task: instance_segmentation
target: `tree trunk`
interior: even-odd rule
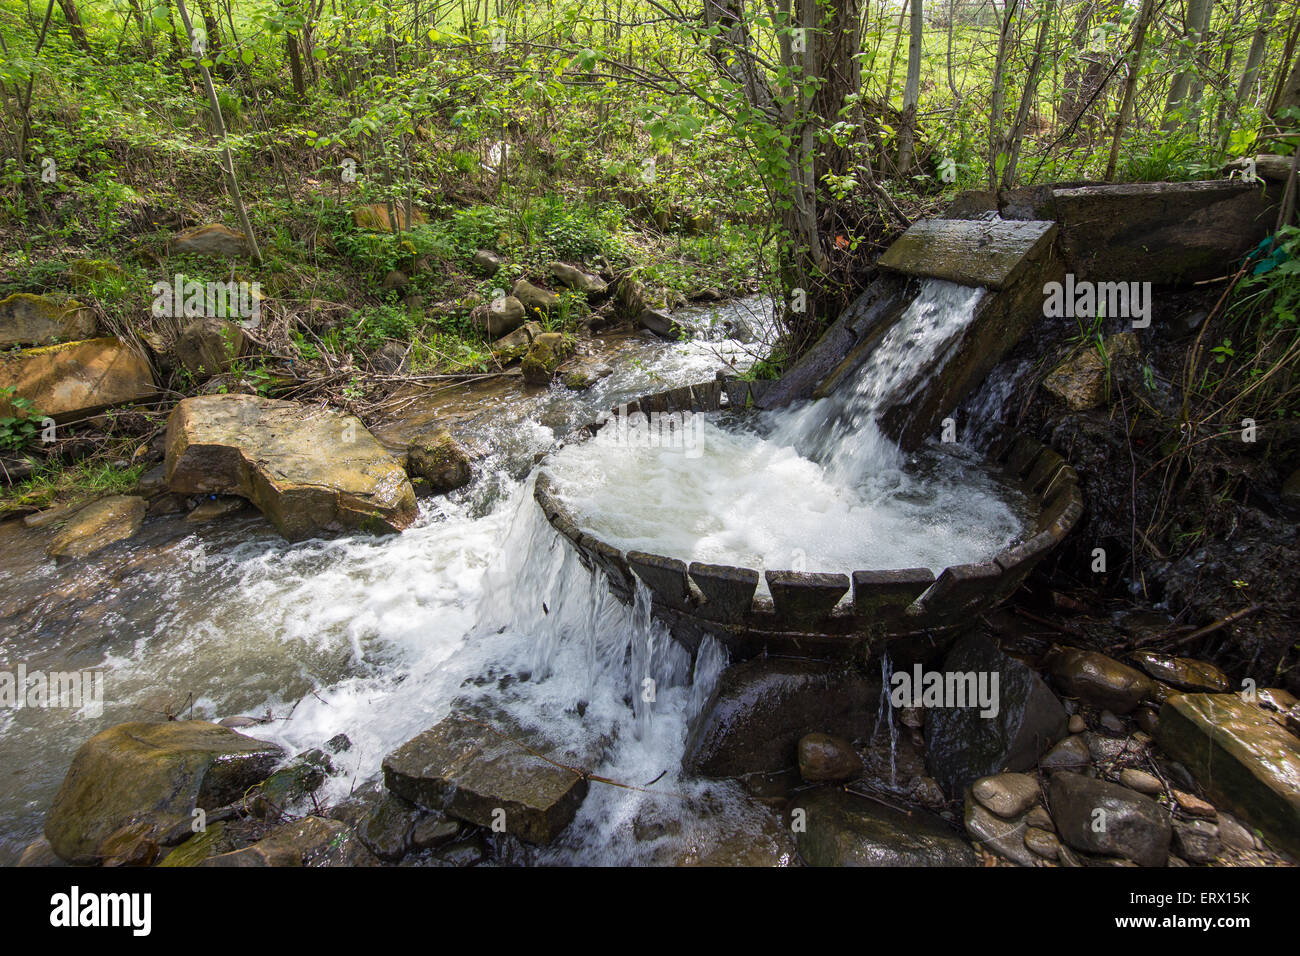
[[[87,53],[92,52],[81,18],[73,0],[57,0],[63,13],[68,26],[71,37],[75,45]]]
[[[1009,156],[1001,178],[1001,186],[1006,189],[1014,185],[1017,166],[1025,127],[1036,96],[1042,64],[1046,39],[1054,12],[1056,0],[1047,0],[1041,16],[1033,58],[1013,127],[1009,135]]]
[[[1006,152],[1005,140],[1001,128],[1005,91],[1005,69],[1010,50],[1010,37],[1018,0],[1004,0],[1004,14],[1001,19],[998,45],[992,81],[989,127],[989,145],[987,179],[989,190],[996,190],[1000,172],[998,161]]]
[[[1141,63],[1142,53],[1146,34],[1154,13],[1155,0],[1144,0],[1134,31],[1133,46],[1121,104],[1104,179],[1106,181],[1112,180],[1115,172],[1122,135],[1132,109]]]
[[[1184,53],[1191,60],[1176,76],[1171,86],[1166,103],[1162,130],[1168,133],[1193,124],[1193,116],[1187,114],[1196,107],[1190,96],[1197,73],[1196,63],[1202,41],[1207,30],[1213,6],[1213,0],[1187,0],[1184,39],[1193,49]]]
[[[912,164],[916,121],[919,102],[919,92],[923,33],[922,0],[910,0],[911,11],[908,68],[904,96],[902,125],[900,132],[898,171],[900,176],[906,176]]]

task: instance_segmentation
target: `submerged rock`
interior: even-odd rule
[[[118,725],[96,735],[80,747],[47,816],[44,831],[55,852],[68,863],[93,864],[101,860],[102,846],[121,829],[144,823],[141,835],[164,847],[190,837],[195,808],[210,811],[239,799],[247,788],[266,778],[283,755],[279,747],[203,721],[173,721],[164,723],[129,723]]]
[[[1076,850],[1126,858],[1144,866],[1164,866],[1168,855],[1172,831],[1167,811],[1151,799],[1119,785],[1062,770],[1048,780],[1047,791],[1053,817],[1062,840]]]
[[[1212,799],[1255,826],[1289,853],[1300,856],[1300,739],[1275,723],[1262,709],[1243,702],[1233,694],[1188,694],[1172,696],[1161,708],[1157,737],[1160,746],[1173,758],[1186,766]]]
[[[840,789],[820,788],[798,798],[792,809],[792,821],[800,854],[806,863],[813,866],[974,866],[977,861],[971,847],[940,818],[924,811],[904,812]]]
[[[879,706],[879,683],[843,665],[804,660],[755,658],[727,670],[690,728],[682,766],[690,773],[713,778],[780,771],[797,765],[797,743],[812,726],[843,737],[855,738],[871,731]]]
[[[954,797],[979,778],[1004,771],[1024,771],[1034,766],[1040,756],[1066,733],[1067,717],[1058,699],[1026,664],[1001,652],[986,636],[968,635],[957,642],[945,657],[943,669],[946,674],[988,675],[991,687],[992,675],[997,675],[997,713],[986,717],[979,706],[926,708],[927,764],[933,777]]]
[[[148,507],[142,497],[114,495],[92,503],[75,512],[47,547],[47,554],[59,561],[80,559],[93,554],[114,543],[131,538],[141,529]]]
[[[1065,692],[1094,707],[1110,710],[1118,714],[1130,714],[1143,701],[1151,698],[1155,691],[1155,685],[1150,679],[1138,671],[1102,654],[1066,646],[1054,646],[1047,656],[1046,665],[1049,672]]]
[[[214,395],[189,398],[179,403],[169,419],[166,440],[166,463],[169,489],[180,494],[236,494],[253,502],[285,538],[298,541],[327,531],[363,530],[381,533],[404,530],[416,516],[415,493],[400,464],[352,415],[292,402],[240,395]]]
[[[572,820],[586,795],[588,783],[585,777],[536,755],[555,749],[542,740],[519,741],[529,736],[516,727],[503,727],[500,732],[467,717],[451,716],[393,751],[383,762],[385,784],[391,792],[425,809],[440,810],[471,823],[508,832],[531,843],[549,844]]]

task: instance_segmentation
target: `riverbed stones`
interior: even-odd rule
[[[426,436],[420,436],[411,442],[406,455],[407,470],[418,493],[444,494],[468,485],[472,478],[472,466],[468,452],[447,430],[443,429]]]
[[[957,640],[943,661],[945,688],[951,674],[953,687],[968,688],[983,675],[989,691],[996,677],[995,712],[989,713],[975,701],[965,700],[966,706],[926,707],[927,764],[931,773],[949,795],[955,797],[977,779],[1004,771],[1023,771],[1032,768],[1040,756],[1066,733],[1067,717],[1059,701],[1033,671],[1022,662],[1005,654],[985,636],[973,633]]]
[[[1275,723],[1260,709],[1228,694],[1188,694],[1172,696],[1161,709],[1157,740],[1164,751],[1189,769],[1215,804],[1224,806],[1256,827],[1284,850],[1300,857],[1300,740]]]
[[[203,721],[173,721],[162,723],[129,723],[118,725],[93,736],[78,751],[47,816],[44,832],[58,856],[76,865],[100,862],[103,842],[125,827],[140,823],[147,825],[140,835],[166,847],[190,837],[194,809],[211,811],[239,799],[246,789],[266,778],[283,755],[279,747]]]
[[[1060,853],[1060,841],[1054,833],[1038,828],[1030,827],[1025,830],[1024,839],[1025,846],[1036,855],[1050,861],[1058,860]]]
[[[980,846],[1021,866],[1033,866],[1037,864],[1036,856],[1025,843],[1027,828],[1023,814],[1007,819],[992,813],[972,797],[968,795],[965,802],[963,820],[968,836],[976,846]]]
[[[847,739],[823,733],[811,733],[800,739],[797,748],[797,759],[801,777],[807,782],[836,782],[850,780],[862,774],[864,764]]]
[[[1221,848],[1218,825],[1210,821],[1198,819],[1188,820],[1174,819],[1173,824],[1173,846],[1179,856],[1191,863],[1206,863],[1216,859]]]
[[[1230,680],[1220,669],[1209,663],[1193,659],[1160,654],[1154,652],[1140,651],[1131,656],[1139,667],[1154,679],[1183,691],[1222,693],[1228,692],[1231,688]]]
[[[330,853],[331,849],[347,836],[346,826],[340,822],[317,816],[308,816],[298,820],[284,823],[257,842],[241,849],[208,857],[196,865],[203,867],[299,867],[311,865]]]
[[[1089,766],[1092,761],[1092,755],[1087,743],[1082,734],[1076,734],[1067,737],[1059,742],[1040,759],[1038,766],[1044,770],[1077,769]]]
[[[985,777],[975,781],[971,789],[972,794],[979,803],[1000,817],[1007,819],[1021,816],[1037,803],[1040,797],[1039,785],[1035,777],[1020,773],[1005,773]]]
[[[1117,784],[1065,771],[1052,774],[1046,788],[1054,821],[1061,839],[1075,850],[1125,858],[1144,866],[1164,866],[1168,855],[1172,831],[1167,811],[1149,798]]]
[[[688,773],[714,778],[783,771],[797,765],[797,742],[814,726],[821,732],[851,739],[871,732],[879,703],[880,682],[842,664],[772,657],[751,659],[726,670],[689,730],[683,765]]]
[[[1122,785],[1145,795],[1153,796],[1164,793],[1164,787],[1161,781],[1154,775],[1132,767],[1121,770],[1119,777],[1119,781]]]
[[[52,417],[57,422],[73,420],[113,406],[145,400],[157,391],[150,367],[140,354],[116,338],[103,337],[0,354],[0,390],[11,387],[16,396],[28,399],[34,406],[33,414]],[[13,407],[8,399],[0,398],[0,416],[13,415]]]
[[[16,293],[0,300],[0,349],[7,349],[17,346],[41,346],[93,337],[97,328],[97,321],[93,310],[66,296]]]
[[[971,847],[940,818],[924,811],[916,810],[906,813],[864,797],[836,788],[819,788],[799,797],[791,811],[805,823],[802,831],[795,830],[800,856],[808,865],[821,867],[832,866],[974,866],[977,860]]]
[[[330,409],[255,396],[226,394],[192,397],[179,402],[169,418],[166,436],[166,464],[169,489],[180,494],[236,494],[253,502],[287,540],[296,541],[327,532],[360,530],[382,533],[404,530],[416,517],[415,493],[400,463],[352,416]]]
[[[134,496],[114,495],[96,501],[74,512],[47,547],[47,554],[61,562],[85,558],[117,542],[131,538],[139,531],[146,515],[147,506],[144,498]]]
[[[1058,685],[1067,693],[1094,707],[1110,710],[1118,714],[1129,714],[1144,700],[1150,698],[1155,690],[1153,682],[1140,672],[1100,653],[1067,646],[1053,646],[1045,661],[1047,669]]]
[[[572,821],[588,790],[586,777],[540,757],[555,747],[511,725],[494,729],[467,717],[452,715],[387,755],[383,763],[385,784],[391,792],[425,809],[438,810],[479,826],[503,825],[505,831],[534,844],[548,844]]]
[[[573,351],[573,342],[561,333],[555,332],[544,332],[533,339],[521,363],[521,370],[525,381],[532,385],[549,385],[557,368]]]

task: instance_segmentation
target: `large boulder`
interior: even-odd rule
[[[127,833],[135,840],[165,846],[178,844],[192,835],[196,809],[210,812],[238,800],[246,789],[266,778],[283,755],[279,747],[204,721],[176,721],[161,723],[125,723],[97,734],[80,747],[46,818],[45,834],[56,854],[72,864],[94,864]]]
[[[415,493],[400,463],[354,417],[332,409],[245,395],[224,394],[193,397],[180,402],[169,417],[166,439],[166,469],[169,490],[183,494],[235,494],[252,501],[287,540],[300,540],[326,532],[357,530],[385,533],[403,530],[416,518]]]
[[[171,251],[175,253],[223,257],[241,257],[249,254],[250,246],[246,236],[221,224],[208,224],[183,230],[171,238]]]
[[[1062,840],[1071,847],[1081,851],[1129,859],[1143,866],[1164,866],[1167,862],[1172,831],[1169,813],[1153,800],[1118,784],[1060,770],[1048,780],[1047,790],[1052,816]]]
[[[487,335],[494,338],[509,335],[524,325],[526,312],[523,303],[513,295],[494,297],[488,304],[473,311],[473,323]]]
[[[940,818],[921,810],[905,812],[838,788],[819,788],[800,797],[792,807],[792,820],[800,854],[806,863],[813,866],[927,867],[932,866],[975,866],[976,859],[971,847]]]
[[[755,658],[727,670],[690,728],[683,764],[688,772],[710,778],[786,770],[797,765],[797,742],[812,730],[852,739],[871,732],[879,709],[880,682],[847,667],[817,661],[774,658]]]
[[[385,784],[391,792],[423,808],[440,811],[479,826],[496,827],[534,844],[549,844],[574,818],[587,792],[588,780],[578,773],[540,756],[555,748],[512,725],[497,730],[471,718],[453,715],[407,742],[385,758],[383,765]]]
[[[26,293],[15,293],[0,301],[0,350],[22,345],[39,346],[88,338],[96,334],[97,324],[95,313],[74,300],[53,295],[38,295]]]
[[[1189,769],[1213,800],[1258,827],[1267,837],[1292,854],[1300,857],[1300,737],[1288,732],[1261,709],[1229,694],[1187,694],[1171,696],[1162,706],[1157,727],[1157,741],[1166,752]]]
[[[75,512],[47,547],[47,554],[58,561],[75,560],[89,556],[116,542],[130,538],[138,532],[146,515],[147,505],[143,497],[113,495],[99,500]]]
[[[247,338],[242,328],[232,320],[216,317],[205,317],[195,319],[186,324],[179,334],[173,349],[176,358],[197,382],[227,370],[233,361],[244,353],[247,343]]]
[[[975,633],[959,640],[948,653],[943,663],[943,673],[986,675],[991,687],[992,675],[997,675],[997,713],[987,717],[979,707],[926,707],[925,732],[928,745],[927,762],[931,774],[954,799],[979,778],[1005,771],[1023,771],[1032,768],[1043,754],[1066,734],[1068,720],[1063,707],[1045,683],[1024,663],[1003,653],[990,639]]]
[[[59,421],[74,420],[113,406],[144,400],[154,395],[156,388],[150,366],[139,353],[112,336],[31,349],[0,355],[0,389],[12,387],[15,395],[31,400],[36,412]],[[12,403],[0,397],[0,416],[13,415]]]

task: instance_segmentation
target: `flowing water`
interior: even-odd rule
[[[709,859],[738,842],[764,859],[782,855],[769,813],[730,784],[683,780],[679,770],[687,726],[727,663],[722,645],[707,640],[694,662],[651,616],[646,593],[624,607],[548,526],[532,500],[533,461],[574,424],[641,393],[706,380],[720,367],[744,368],[753,356],[736,338],[668,345],[639,341],[620,351],[614,374],[587,392],[484,396],[464,415],[488,453],[472,486],[450,497],[425,500],[417,525],[400,535],[285,543],[255,514],[197,527],[172,518],[152,522],[132,541],[70,566],[56,567],[41,554],[46,534],[10,522],[0,525],[0,669],[105,671],[107,699],[101,716],[37,708],[0,709],[0,864],[10,863],[40,831],[42,819],[77,747],[96,731],[126,720],[268,714],[270,721],[243,731],[300,752],[345,732],[354,746],[337,757],[322,802],[336,801],[378,774],[384,755],[467,701],[479,700],[585,755],[588,769],[632,787],[593,786],[574,823],[535,863],[630,863]],[[833,466],[853,426],[856,402],[818,403],[752,424],[707,422],[706,453],[683,472],[679,462],[642,461],[641,483],[665,493],[632,495],[618,483],[637,474],[631,455],[590,442],[569,446],[574,453],[592,454],[611,483],[599,514],[642,513],[631,534],[658,527],[653,551],[692,549],[708,536],[679,529],[719,508],[716,553],[762,555],[799,543],[812,566],[839,566],[865,550],[851,536],[862,533],[895,564],[930,564],[981,551],[1016,535],[1015,505],[949,448],[908,469],[896,453],[872,476],[855,484]],[[766,323],[771,315],[752,301],[722,308],[726,322]],[[799,446],[814,430],[795,419],[820,422],[842,436]],[[727,510],[718,470],[731,472],[737,509]],[[961,489],[983,500],[975,509],[954,513]],[[658,685],[653,704],[635,693],[647,673]],[[764,511],[772,515],[762,534],[739,527]],[[662,510],[674,481],[683,511]]]

